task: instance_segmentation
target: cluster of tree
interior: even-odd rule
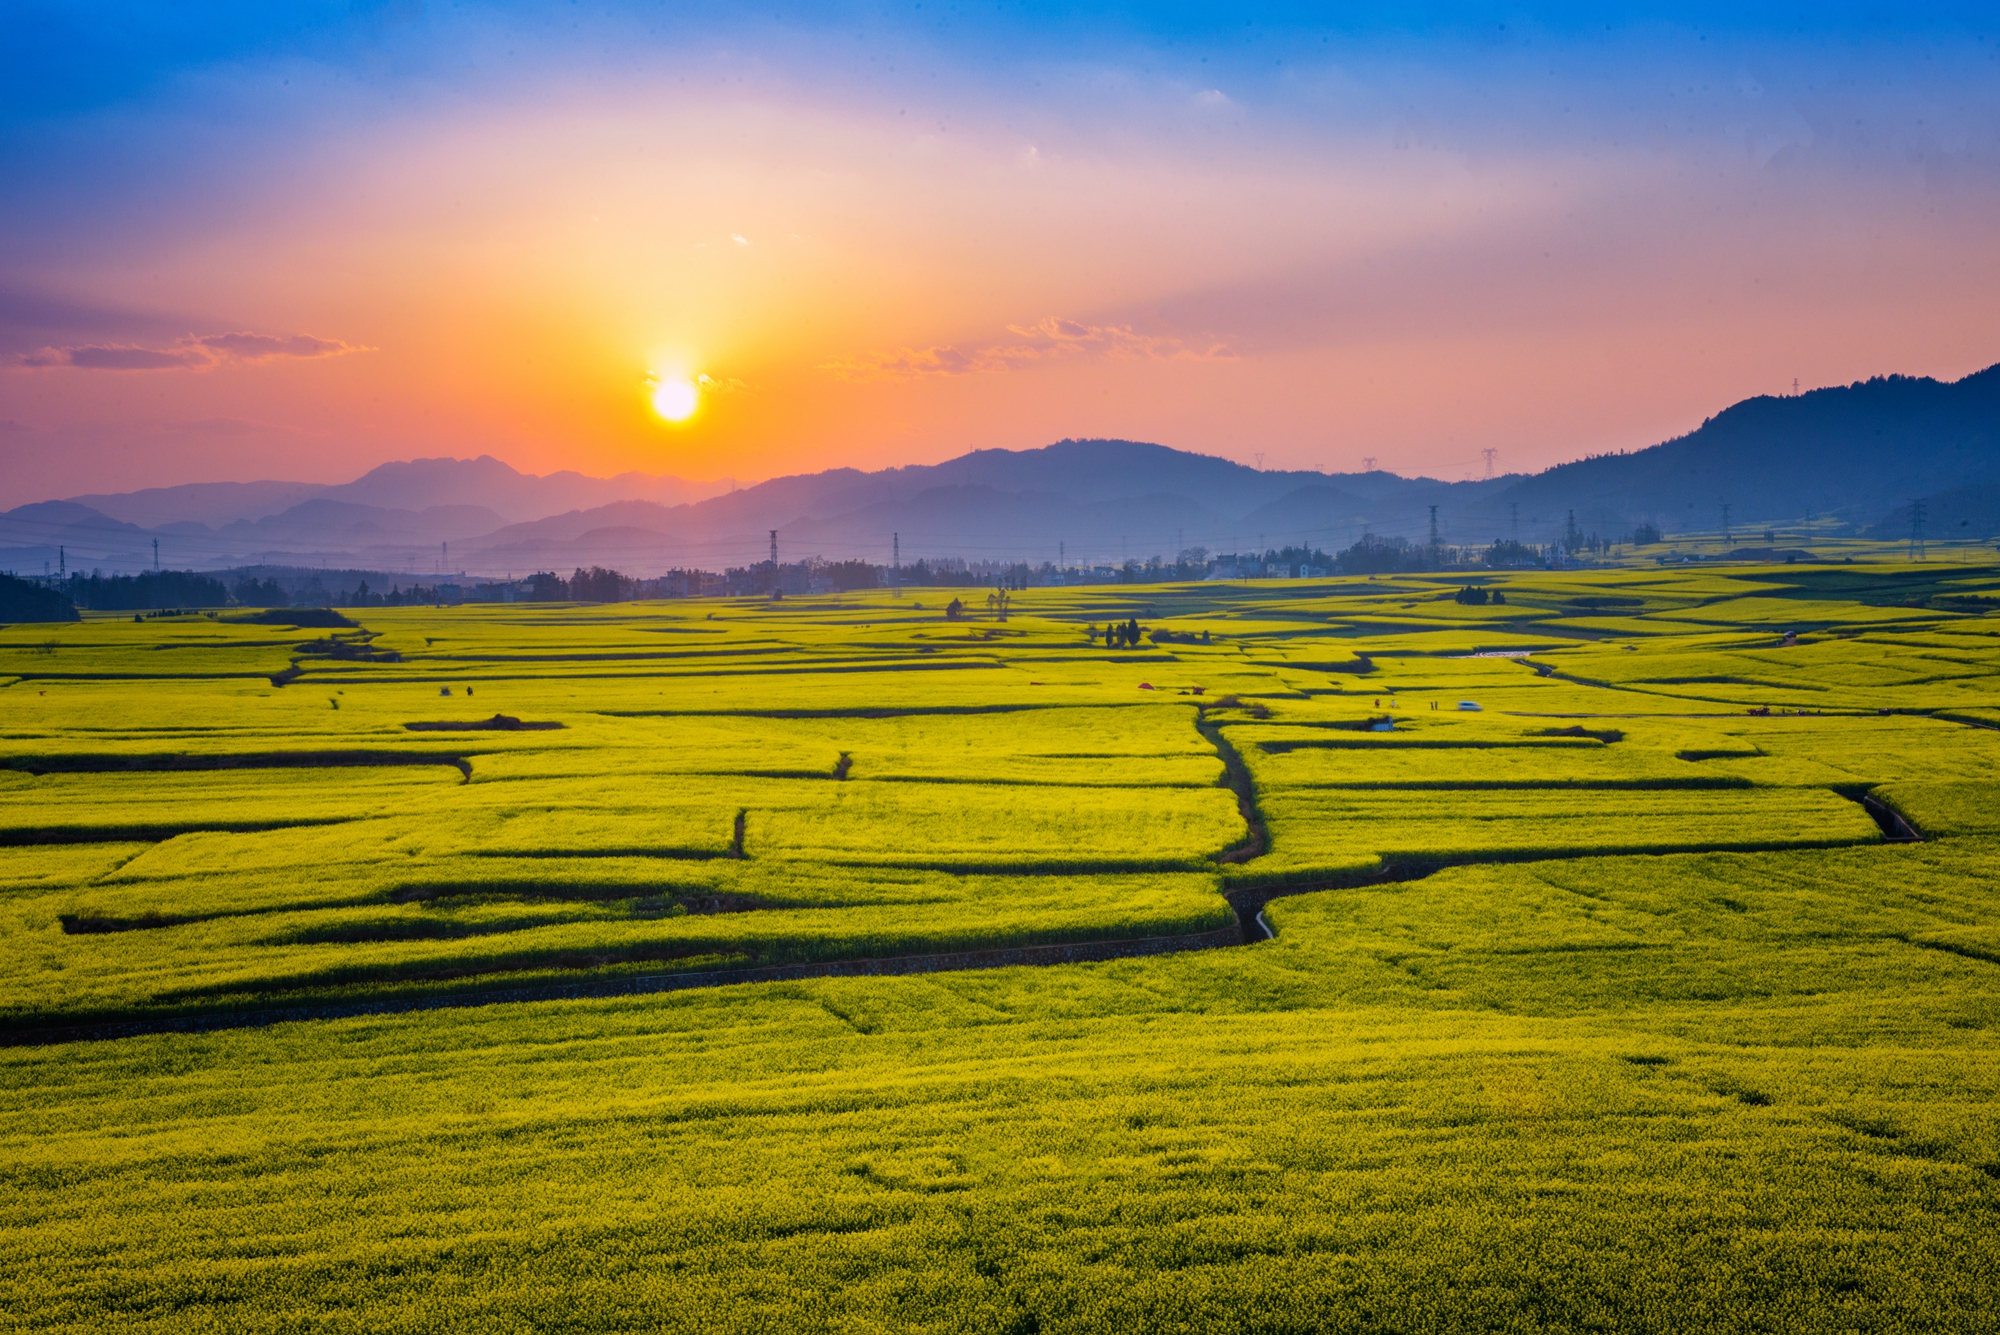
[[[895,577],[896,582],[905,586],[956,587],[978,587],[989,583],[988,577],[967,567],[963,561],[937,560],[919,560],[901,567]]]
[[[879,587],[881,583],[881,568],[862,560],[850,560],[840,562],[828,563],[820,567],[818,575],[831,582],[836,590],[843,592],[872,589]]]
[[[273,578],[260,580],[254,577],[239,579],[231,592],[236,602],[248,607],[285,607],[290,605],[290,598],[279,582]]]
[[[61,589],[75,606],[98,610],[131,611],[189,607],[215,607],[227,605],[231,595],[220,580],[190,571],[149,571],[133,576],[121,575],[105,576],[95,571],[90,575],[72,574]]]
[[[1266,570],[1279,569],[1285,570],[1293,577],[1300,577],[1310,570],[1334,570],[1334,560],[1323,551],[1312,547],[1287,545],[1281,548],[1267,550],[1263,558]]]
[[[458,587],[411,585],[407,590],[394,583],[388,593],[372,592],[364,579],[353,593],[331,600],[335,605],[351,607],[385,606],[390,607],[432,605],[462,601]]]
[[[1490,603],[1503,606],[1507,601],[1502,590],[1496,589],[1489,591],[1483,587],[1467,586],[1458,591],[1454,596],[1454,600],[1461,605],[1486,605]]]
[[[569,582],[553,572],[536,572],[523,580],[528,601],[566,601],[570,596]]]
[[[1532,567],[1544,564],[1545,558],[1540,548],[1515,541],[1496,539],[1484,556],[1485,564],[1496,569]]]
[[[1432,547],[1413,543],[1402,537],[1366,536],[1331,559],[1334,568],[1342,575],[1365,575],[1428,572],[1484,566],[1495,570],[1542,566],[1549,558],[1543,548],[1507,540],[1495,540],[1488,548]]]
[[[614,602],[628,600],[636,596],[638,581],[617,571],[598,566],[586,569],[577,568],[567,583],[568,597],[574,601],[599,602]]]
[[[1142,639],[1142,629],[1134,618],[1121,623],[1113,622],[1102,631],[1106,648],[1135,648],[1140,646]],[[1093,624],[1087,628],[1086,636],[1094,642],[1100,634],[1098,627]]]
[[[1399,535],[1385,538],[1379,535],[1365,534],[1361,539],[1334,557],[1334,567],[1343,575],[1396,573],[1431,569],[1436,563],[1430,549],[1413,544]]]
[[[39,583],[0,573],[0,623],[45,622],[66,622],[80,619],[71,600],[58,590]]]
[[[1182,551],[1174,561],[1168,562],[1157,556],[1149,557],[1143,562],[1128,560],[1118,570],[1118,581],[1124,583],[1147,583],[1192,581],[1205,578],[1208,570],[1208,554],[1206,549],[1197,547]]]
[[[1635,528],[1631,540],[1633,545],[1638,546],[1657,544],[1663,540],[1662,531],[1654,524],[1649,522],[1641,524]]]

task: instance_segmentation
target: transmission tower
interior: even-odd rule
[[[1263,461],[1266,455],[1262,452],[1256,452],[1254,456],[1257,468],[1261,471],[1263,466]]]
[[[159,545],[158,539],[153,539],[152,544],[154,561],[155,573],[160,572]]]
[[[769,560],[775,573],[778,562],[777,530],[769,530]]]
[[[1440,547],[1439,529],[1437,515],[1438,505],[1431,503],[1428,507],[1429,513],[1429,545],[1433,560],[1437,560]]]
[[[1518,503],[1510,503],[1510,521],[1511,539],[1517,546],[1519,542],[1519,534]]]
[[[1364,472],[1371,472],[1376,471],[1377,463],[1377,458],[1374,456],[1364,456],[1362,460]]]
[[[1481,450],[1484,462],[1484,479],[1491,480],[1495,475],[1495,463],[1498,453],[1497,448],[1487,447]]]
[[[1910,503],[1912,508],[1912,524],[1909,551],[1909,559],[1913,561],[1926,560],[1926,554],[1923,528],[1927,515],[1927,506],[1925,500],[1913,498]]]

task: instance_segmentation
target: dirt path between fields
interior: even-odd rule
[[[469,782],[472,762],[465,757],[434,752],[397,752],[358,750],[328,750],[201,755],[180,753],[132,755],[107,755],[83,753],[18,756],[0,762],[0,768],[42,776],[57,773],[102,774],[136,772],[193,772],[245,769],[411,767],[432,765],[456,767]]]
[[[1195,728],[1216,751],[1224,766],[1223,786],[1229,788],[1237,798],[1240,813],[1246,825],[1246,836],[1238,844],[1217,856],[1215,861],[1225,864],[1241,864],[1263,855],[1269,848],[1269,831],[1256,806],[1254,784],[1240,754],[1224,735],[1220,726],[1207,720],[1206,706],[1197,706]]]

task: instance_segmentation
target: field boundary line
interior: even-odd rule
[[[610,998],[756,983],[800,981],[832,977],[888,976],[1093,962],[1238,946],[1245,938],[1240,922],[1208,931],[1168,936],[1034,945],[918,955],[865,958],[675,974],[629,975],[611,979],[435,996],[159,1017],[73,1026],[0,1031],[0,1047],[43,1046],[112,1040],[163,1033],[195,1034],[289,1023],[529,1002]]]

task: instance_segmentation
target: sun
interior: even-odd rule
[[[693,415],[699,404],[699,393],[696,385],[688,380],[676,377],[660,379],[653,392],[652,403],[658,415],[669,422],[681,422]]]

